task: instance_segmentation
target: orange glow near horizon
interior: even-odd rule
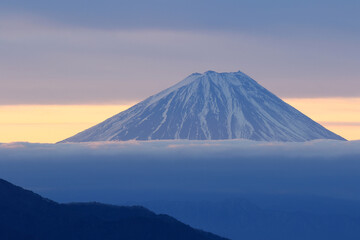
[[[360,140],[360,98],[290,98],[283,100],[288,103],[309,117],[321,124],[328,129],[349,140]]]
[[[75,134],[105,120],[106,119],[130,107],[132,105],[4,105],[0,106],[0,142],[20,142],[55,143]]]
[[[96,124],[130,107],[132,105],[4,105],[0,107],[0,142],[4,143],[21,141],[25,142],[54,143],[71,136]],[[325,127],[349,140],[356,140],[360,139],[360,98],[314,98],[298,99],[290,98],[285,101]]]

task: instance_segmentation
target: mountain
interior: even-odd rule
[[[121,141],[128,140],[150,140],[173,139],[207,140],[228,139],[247,139],[261,141],[290,141],[295,142],[319,139],[326,139],[345,140],[345,139],[326,129],[274,95],[248,76],[241,72],[225,73],[218,73],[211,70],[203,74],[197,73],[192,74],[177,84],[143,101],[95,126],[61,142]]]
[[[27,239],[38,240],[46,240],[50,239],[55,240],[79,240],[84,239],[88,240],[103,239],[110,240],[114,239],[149,240],[166,240],[170,239],[179,240],[191,239],[198,240],[221,240],[225,239],[212,234],[194,229],[166,215],[158,215],[142,207],[123,207],[94,203],[60,204],[42,197],[32,192],[13,185],[5,181],[0,179],[0,239],[13,240]]]

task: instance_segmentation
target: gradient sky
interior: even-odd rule
[[[59,1],[37,0],[2,0],[0,6],[0,106],[22,105],[65,105],[72,106],[105,104],[127,106],[174,84],[193,72],[216,71],[243,71],[281,98],[310,99],[360,99],[360,88],[360,2],[356,0],[335,1],[327,0],[281,1],[199,0],[188,1],[108,0],[99,1],[89,0],[67,0]],[[359,130],[359,121],[350,115],[346,119],[340,115],[336,123],[352,122],[355,129]],[[356,101],[347,107],[356,112]],[[72,109],[63,114],[71,116]],[[322,118],[318,121],[334,121]]]

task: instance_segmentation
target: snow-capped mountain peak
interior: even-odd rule
[[[63,141],[68,142],[106,141],[168,139],[210,140],[223,139],[236,139],[240,138],[263,141],[304,141],[316,139],[331,139],[344,140],[343,138],[326,129],[280,99],[260,85],[254,80],[240,71],[229,73],[218,73],[214,71],[208,71],[202,74],[195,73],[169,88],[148,98],[143,101],[91,128]]]

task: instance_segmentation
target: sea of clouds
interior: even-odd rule
[[[240,140],[212,141],[187,141],[143,141],[109,142],[51,144],[17,143],[0,143],[0,177],[13,183],[34,191],[46,197],[62,202],[85,201],[98,201],[117,204],[140,201],[183,199],[224,199],[251,194],[286,194],[311,195],[360,200],[360,141],[343,141],[321,140],[299,143],[275,143]]]

